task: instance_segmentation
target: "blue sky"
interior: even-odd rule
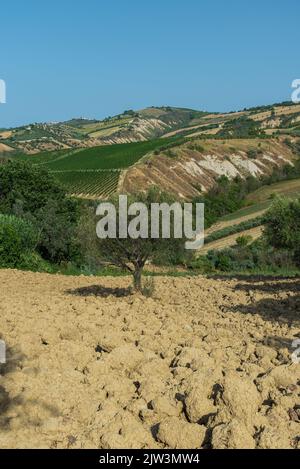
[[[0,128],[38,121],[57,121],[79,116],[101,118],[119,113],[126,109],[137,109],[153,105],[169,105],[216,111],[227,111],[290,99],[292,79],[300,78],[300,26],[300,0],[213,0],[111,0],[59,1],[15,0],[1,5],[0,46],[0,79],[5,79],[7,86],[7,104],[0,106]]]

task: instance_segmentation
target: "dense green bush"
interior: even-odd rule
[[[23,270],[28,270],[36,272],[40,272],[53,273],[55,270],[54,266],[52,266],[49,262],[44,260],[38,253],[33,251],[34,252],[28,252],[22,253],[18,263],[17,268]]]
[[[286,249],[293,253],[296,262],[300,265],[300,199],[294,200],[277,197],[272,204],[269,210],[265,215],[263,220],[265,225],[264,236],[268,243],[275,248],[280,249]]]
[[[206,261],[210,264],[211,271],[232,272],[236,272],[267,271],[275,273],[283,269],[287,270],[295,270],[296,267],[292,253],[286,249],[277,249],[270,247],[266,241],[261,239],[256,241],[249,245],[239,245],[219,251],[214,250],[207,252]]]
[[[0,267],[16,267],[19,265],[23,255],[33,251],[38,240],[37,232],[34,226],[29,221],[18,218],[14,216],[0,214]]]
[[[249,118],[245,116],[240,117],[229,121],[225,123],[222,129],[218,132],[217,136],[224,138],[245,138],[264,137],[264,132],[260,128],[259,123],[255,122],[254,120]]]
[[[26,162],[13,160],[0,166],[0,212],[7,214],[12,214],[29,221],[35,225],[39,233],[36,249],[47,260],[58,263],[65,260],[75,259],[78,255],[75,238],[76,229],[79,213],[79,202],[66,196],[65,191],[54,177],[46,170]]]
[[[207,193],[195,198],[194,203],[205,203],[205,226],[208,227],[215,223],[218,219],[243,207],[244,201],[247,194],[260,186],[260,182],[258,180],[251,176],[245,179],[238,178],[238,177],[233,180],[229,180],[226,176],[222,176],[217,180],[217,184]]]

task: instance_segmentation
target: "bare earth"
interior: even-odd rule
[[[2,270],[0,274],[1,294],[1,335],[8,347],[8,364],[0,366],[0,448],[7,448],[215,448],[300,448],[300,364],[292,364],[292,341],[299,337],[300,317],[299,280],[262,281],[195,278],[156,278],[156,291],[153,299],[126,294],[130,278],[71,277]]]

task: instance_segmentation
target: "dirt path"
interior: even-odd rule
[[[147,299],[127,294],[130,278],[72,277],[1,270],[0,274],[1,294],[1,335],[8,347],[8,364],[1,365],[0,386],[0,447],[29,448],[231,448],[299,448],[300,364],[291,363],[292,343],[299,333],[299,281],[267,281],[194,278],[156,278],[156,297]]]

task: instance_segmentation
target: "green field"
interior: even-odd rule
[[[64,156],[75,150],[57,150],[59,151],[54,151],[39,153],[35,155],[21,154],[17,154],[13,156],[12,157],[18,160],[27,161],[31,162],[34,165],[43,165],[56,159]]]
[[[122,171],[136,163],[146,154],[154,150],[172,143],[176,143],[176,139],[172,138],[168,139],[159,139],[143,142],[92,147],[92,148],[69,149],[50,152],[46,152],[35,155],[30,155],[18,154],[13,157],[23,161],[29,161],[34,165],[40,166],[49,170],[59,180],[69,193],[76,196],[93,198],[108,197],[113,194],[117,189],[120,175]]]
[[[102,146],[85,149],[76,152],[70,153],[64,158],[47,162],[45,165],[49,170],[61,170],[111,169],[125,169],[136,163],[138,161],[146,154],[170,142],[170,140],[157,139],[152,141],[133,143]]]
[[[104,171],[69,171],[54,173],[55,177],[60,181],[70,194],[78,196],[81,196],[93,198],[108,197],[113,194],[117,190],[120,173],[118,170],[108,170]]]

